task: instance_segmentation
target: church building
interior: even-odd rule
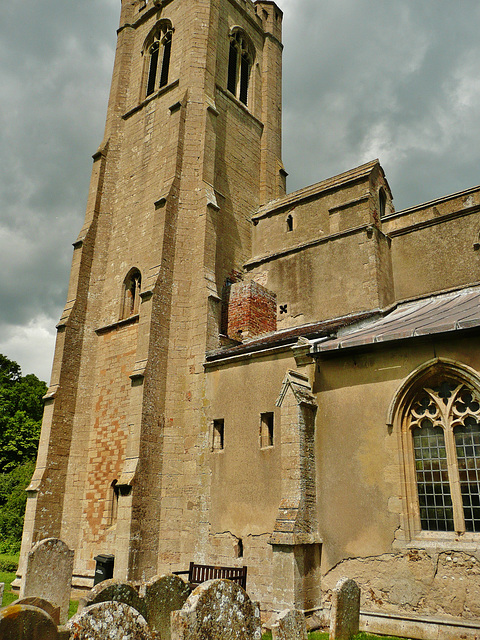
[[[281,152],[282,10],[269,0],[123,0],[104,138],[95,154],[84,225],[75,241],[67,303],[60,319],[36,469],[29,488],[19,578],[31,546],[45,537],[60,537],[75,553],[73,586],[77,594],[92,588],[97,554],[113,554],[116,578],[136,582],[158,574],[187,569],[190,562],[248,568],[247,592],[261,603],[263,618],[289,607],[320,616],[328,614],[333,587],[343,575],[355,579],[361,587],[363,628],[392,632],[388,624],[454,625],[458,637],[480,625],[480,195],[479,186],[398,212],[394,208],[390,188],[378,159],[287,195]]]

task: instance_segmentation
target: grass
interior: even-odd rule
[[[15,578],[15,573],[7,572],[0,572],[0,582],[6,583],[5,584],[3,599],[3,603],[2,606],[7,606],[11,604],[18,598],[17,594],[12,593],[10,585]]]
[[[69,619],[74,615],[76,614],[78,607],[79,601],[74,600],[70,600],[68,615],[68,619]]]
[[[17,575],[15,573],[18,562],[19,556],[17,555],[0,554],[0,582],[5,583],[2,606],[8,606],[18,598],[18,595],[13,593],[11,590],[11,584]]]

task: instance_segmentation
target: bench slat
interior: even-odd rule
[[[197,585],[208,580],[221,578],[222,579],[228,579],[237,583],[245,589],[246,587],[247,567],[230,567],[206,565],[201,565],[191,562],[188,574],[188,580],[192,585]],[[175,572],[178,573],[187,573],[186,571],[184,572]]]

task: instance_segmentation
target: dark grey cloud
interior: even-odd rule
[[[479,0],[335,0],[277,0],[284,13],[284,163],[289,174],[289,190],[297,189],[379,156],[399,209],[477,184],[480,149],[480,41],[477,34],[480,23]],[[41,1],[15,1],[3,7],[0,28],[0,270],[0,351],[19,361],[23,369],[48,378],[55,325],[65,301],[73,241],[82,225],[93,153],[102,137],[121,0]]]
[[[382,162],[394,194],[397,209],[402,208],[477,184],[480,101],[479,65],[480,61],[480,42],[476,34],[480,21],[480,5],[474,0],[464,0],[454,4],[448,0],[339,0],[329,3],[312,0],[284,0],[285,19],[284,96],[284,161],[291,174],[289,188],[296,189],[376,157]]]
[[[0,350],[20,362],[25,373],[32,370],[48,379],[55,325],[65,301],[73,242],[81,226],[85,208],[91,164],[90,158],[101,140],[110,80],[119,10],[119,0],[83,0],[79,2],[61,2],[57,0],[44,0],[40,2],[11,2],[2,8],[0,31],[0,141],[0,254]]]

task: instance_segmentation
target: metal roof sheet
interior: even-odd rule
[[[313,353],[317,353],[355,347],[365,345],[447,332],[480,326],[480,287],[470,287],[465,289],[401,303],[384,317],[371,319],[357,329],[353,326],[339,330],[336,337],[322,341],[313,340]]]

